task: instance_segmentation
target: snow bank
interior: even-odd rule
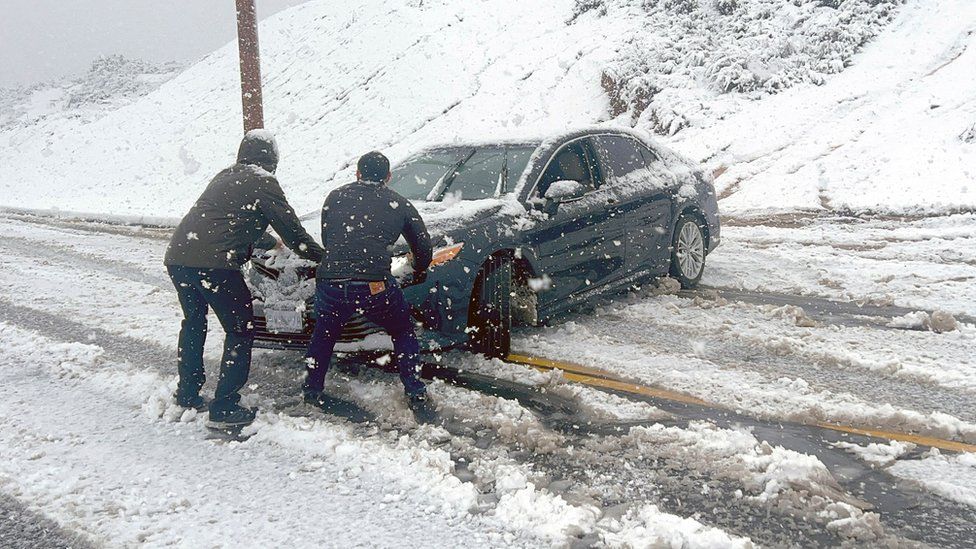
[[[972,211],[976,206],[971,159],[976,153],[976,144],[960,139],[972,123],[976,56],[974,25],[976,5],[967,0],[909,0],[898,12],[893,22],[851,60],[851,67],[830,78],[821,86],[802,85],[758,101],[744,102],[742,97],[726,94],[707,102],[708,108],[722,116],[708,118],[675,136],[671,144],[723,172],[716,182],[723,211],[741,213],[768,210],[862,211],[920,213]]]
[[[665,547],[690,549],[707,548],[732,548],[751,549],[755,545],[748,539],[730,535],[718,529],[705,526],[693,518],[683,518],[660,511],[656,505],[646,505],[637,509],[633,509],[620,520],[610,519],[603,521],[604,525],[611,532],[604,535],[604,540],[609,546],[625,548]]]
[[[864,446],[852,443],[844,442],[835,443],[834,446],[848,451],[870,464],[878,466],[886,466],[895,462],[901,456],[915,449],[916,444],[897,441],[891,441],[888,443],[870,443]]]

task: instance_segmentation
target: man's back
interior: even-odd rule
[[[167,250],[165,263],[208,268],[235,268],[246,261],[250,252],[250,245],[262,235],[269,222],[258,207],[261,189],[273,176],[257,166],[235,164],[216,175],[178,226]]]
[[[411,203],[381,183],[376,182],[359,181],[340,187],[329,194],[322,209],[322,235],[325,252],[317,271],[317,279],[332,279],[383,280],[390,275],[391,249],[402,233],[413,252],[415,269],[421,271],[429,265],[432,253],[430,239],[420,215]]]
[[[166,251],[164,264],[202,268],[237,269],[249,259],[253,245],[262,239],[268,248],[276,242],[264,233],[270,223],[289,247],[306,259],[318,262],[322,250],[305,231],[289,205],[277,180],[273,174],[278,164],[277,146],[270,134],[262,130],[255,130],[247,134],[241,144],[236,163],[216,175],[177,227]]]

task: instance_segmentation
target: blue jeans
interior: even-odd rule
[[[419,377],[420,364],[419,347],[410,313],[410,308],[401,290],[391,277],[386,282],[387,289],[372,296],[369,283],[360,281],[346,281],[318,280],[316,285],[315,304],[316,321],[308,349],[307,375],[303,390],[308,391],[321,391],[324,386],[324,379],[330,364],[334,348],[346,323],[354,313],[362,314],[366,319],[383,328],[392,338],[396,363],[405,392],[409,396],[425,394],[426,389]]]
[[[205,381],[203,353],[207,330],[207,317],[208,307],[213,309],[226,334],[217,387],[209,409],[217,411],[225,411],[235,408],[241,398],[239,392],[248,379],[254,335],[252,297],[240,270],[197,268],[171,265],[167,267],[168,273],[177,291],[180,304],[184,314],[178,344],[178,364],[179,380],[176,397],[181,400],[188,400],[198,395]]]

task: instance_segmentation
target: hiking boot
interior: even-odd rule
[[[324,391],[319,390],[319,391],[307,389],[303,389],[303,403],[320,408],[327,404],[328,400]]]
[[[239,406],[225,410],[210,410],[209,415],[208,427],[217,428],[236,427],[249,425],[254,421],[257,410],[256,408],[247,408]]]
[[[207,401],[199,394],[192,397],[185,397],[177,395],[173,395],[177,405],[186,409],[193,409],[199,412],[203,412],[207,409],[208,405]]]
[[[408,403],[408,408],[412,411],[414,416],[418,423],[433,423],[437,421],[438,417],[434,401],[424,392],[412,395],[407,395]]]

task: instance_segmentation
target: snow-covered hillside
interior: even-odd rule
[[[400,159],[425,143],[530,133],[536,135],[607,120],[665,131],[669,143],[718,170],[723,210],[741,213],[771,209],[865,209],[883,211],[939,211],[976,208],[971,169],[963,159],[976,153],[971,133],[976,117],[976,51],[967,47],[974,39],[976,5],[968,0],[910,0],[906,3],[859,0],[805,3],[769,0],[629,2],[625,0],[596,2],[487,0],[482,2],[412,1],[393,8],[378,0],[357,0],[340,10],[325,0],[303,4],[267,20],[261,25],[267,125],[278,134],[284,156],[279,173],[287,194],[300,210],[314,210],[331,187],[350,178],[349,165],[366,150],[381,149]],[[0,206],[148,216],[180,216],[215,171],[230,163],[241,131],[236,45],[230,43],[144,98],[92,121],[70,116],[0,131]],[[647,115],[639,108],[640,86],[661,86]],[[636,84],[621,104],[621,82],[607,83],[608,73]],[[672,50],[679,58],[646,54],[651,49]]]
[[[51,123],[58,118],[70,118],[79,123],[90,123],[102,115],[127,105],[150,93],[181,72],[183,67],[177,63],[154,64],[117,55],[111,55],[94,60],[88,72],[76,78],[64,78],[34,85],[0,89],[0,126],[6,134],[31,126]],[[54,133],[51,138],[57,138],[58,133]],[[60,129],[59,124],[51,129]]]

